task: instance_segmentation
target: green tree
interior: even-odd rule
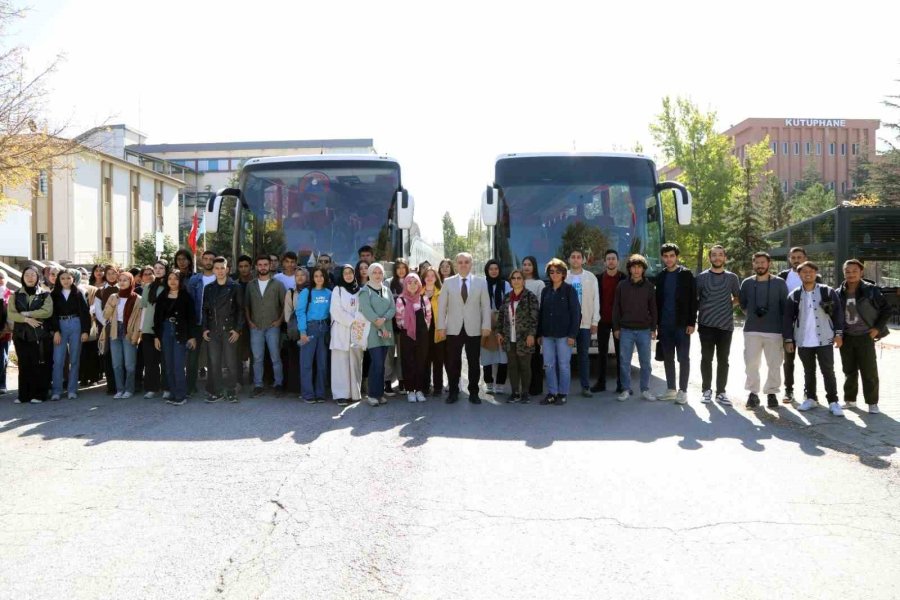
[[[765,183],[764,191],[761,195],[761,207],[762,211],[764,228],[769,232],[775,231],[787,226],[790,222],[790,214],[791,202],[785,194],[782,187],[781,183],[776,175],[769,174]]]
[[[740,179],[734,190],[727,215],[724,219],[724,229],[725,245],[728,249],[729,263],[733,271],[745,276],[749,273],[753,254],[765,246],[766,223],[764,218],[762,194],[769,192],[765,184],[771,171],[766,167],[772,155],[768,137],[755,145],[749,145],[744,148],[744,158]]]
[[[567,262],[572,250],[578,249],[583,252],[586,264],[592,262],[592,258],[602,255],[611,244],[601,228],[582,222],[575,222],[568,225],[562,233],[561,240],[556,256]]]
[[[679,170],[677,179],[688,187],[693,197],[693,221],[690,229],[694,235],[692,248],[683,248],[682,253],[686,261],[694,261],[699,271],[702,265],[705,244],[721,234],[723,227],[723,218],[735,183],[740,176],[740,167],[732,153],[733,147],[732,140],[716,131],[716,112],[704,113],[688,99],[664,97],[662,111],[649,129],[668,162]]]
[[[235,224],[235,216],[237,205],[237,200],[233,198],[224,198],[220,212],[218,228],[216,233],[206,235],[206,248],[229,260],[229,267],[236,266],[236,257],[232,257],[233,236]],[[236,188],[239,184],[239,172],[243,165],[242,161],[228,183],[228,187]]]
[[[147,233],[135,242],[133,249],[133,264],[139,267],[147,265],[151,265],[157,260],[156,245],[156,233]],[[174,240],[169,236],[164,236],[163,253],[158,257],[168,261],[170,265],[174,265],[174,254],[179,249]]]
[[[444,249],[445,256],[453,259],[459,252],[463,251],[463,243],[456,231],[455,226],[449,212],[446,212],[442,218],[442,222]]]
[[[833,190],[829,190],[820,182],[814,184],[792,197],[791,218],[792,224],[819,214],[827,210],[836,206],[835,195]]]

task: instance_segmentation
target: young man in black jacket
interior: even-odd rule
[[[803,284],[797,271],[799,265],[808,260],[805,248],[797,246],[790,249],[788,258],[791,268],[782,271],[778,273],[778,277],[786,281],[788,295]],[[784,352],[784,375],[785,395],[783,399],[783,404],[791,404],[795,399],[793,390],[794,382],[794,365],[796,356],[796,352]],[[817,275],[816,282],[821,283],[821,277]]]
[[[203,293],[202,322],[203,338],[208,343],[210,368],[209,395],[206,402],[216,402],[223,397],[230,402],[238,402],[235,389],[239,372],[238,351],[238,343],[244,323],[243,295],[241,285],[228,277],[227,260],[221,256],[213,260],[213,270],[216,280],[206,286]],[[223,361],[227,372],[224,381],[224,392],[221,387]]]
[[[691,271],[678,263],[679,247],[673,243],[666,243],[661,246],[661,255],[665,268],[656,278],[656,298],[659,320],[658,344],[662,347],[667,383],[667,392],[658,400],[673,400],[680,405],[687,402],[686,394],[690,371],[690,337],[696,328],[697,306],[697,294],[695,278]],[[675,359],[677,355],[680,371],[679,376],[676,383]]]
[[[860,375],[862,379],[863,394],[870,413],[878,415],[879,383],[875,342],[888,334],[887,324],[892,310],[878,287],[862,279],[864,267],[862,262],[856,259],[850,259],[843,264],[843,271],[845,280],[837,291],[844,311],[844,341],[840,349],[842,368],[845,376],[844,389],[844,408],[855,408]]]

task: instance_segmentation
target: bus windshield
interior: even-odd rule
[[[649,159],[627,156],[524,156],[499,159],[496,164],[495,183],[501,190],[500,217],[495,233],[495,252],[505,273],[520,265],[524,257],[531,255],[537,259],[539,270],[554,256],[568,261],[568,251],[578,246],[585,254],[585,268],[595,273],[603,272],[605,250],[614,248],[621,258],[633,253],[647,254],[653,271],[659,268],[658,249],[662,234],[660,203],[655,191],[655,166]]]
[[[245,208],[242,220],[242,248],[245,252],[281,254],[289,250],[297,252],[301,265],[314,262],[321,253],[328,253],[336,264],[356,262],[358,247],[371,244],[380,259],[391,260],[394,254],[392,212],[394,196],[400,185],[400,172],[397,163],[355,160],[351,161],[296,162],[253,165],[245,169],[241,186]]]

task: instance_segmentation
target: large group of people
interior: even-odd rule
[[[359,249],[359,262],[335,267],[326,253],[309,269],[298,266],[298,255],[239,257],[233,278],[227,259],[204,251],[195,270],[191,252],[179,250],[170,266],[164,259],[140,269],[121,270],[114,265],[95,265],[89,274],[73,269],[23,270],[20,289],[12,294],[0,270],[0,393],[6,394],[6,369],[10,340],[14,344],[19,369],[18,402],[37,403],[77,398],[79,389],[105,380],[107,393],[123,400],[140,393],[180,406],[190,398],[237,403],[240,389],[259,397],[268,385],[275,395],[290,394],[308,403],[324,403],[329,396],[340,406],[361,401],[378,407],[400,392],[411,403],[446,394],[447,404],[459,401],[463,350],[468,364],[468,402],[479,404],[482,377],[488,394],[506,393],[506,402],[565,406],[573,382],[571,367],[575,351],[582,397],[606,391],[610,335],[617,359],[615,398],[625,402],[632,394],[632,356],[637,349],[639,368],[638,394],[642,399],[687,402],[692,334],[700,338],[702,403],[733,404],[726,391],[736,308],[743,312],[744,358],[748,409],[759,407],[764,393],[769,408],[778,408],[784,372],[784,404],[796,402],[801,412],[818,407],[816,368],[822,373],[829,412],[842,417],[834,369],[834,347],[839,349],[845,378],[843,408],[856,405],[860,381],[869,412],[877,413],[879,393],[875,341],[886,336],[890,310],[878,287],[862,279],[863,263],[852,259],[843,264],[845,280],[837,290],[824,285],[802,247],[790,249],[790,268],[775,276],[766,251],[753,256],[753,275],[742,281],[726,268],[726,249],[718,244],[709,250],[709,268],[696,276],[679,262],[679,246],[666,242],[659,250],[664,269],[651,280],[648,259],[636,254],[627,258],[622,272],[618,252],[607,250],[599,276],[585,269],[586,252],[574,248],[565,261],[554,257],[542,269],[531,255],[506,275],[496,260],[487,261],[483,277],[473,273],[473,256],[464,252],[435,266],[393,261],[390,280],[368,246]],[[653,339],[656,359],[664,363],[666,391],[657,395],[649,388]],[[799,355],[804,370],[804,394],[795,397],[794,357]],[[597,336],[599,379],[591,386],[591,344]],[[763,384],[760,373],[763,356],[768,370]]]

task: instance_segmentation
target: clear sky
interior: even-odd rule
[[[427,236],[438,240],[441,215],[449,209],[460,228],[478,204],[483,187],[492,179],[493,158],[503,152],[631,150],[638,141],[649,154],[656,154],[648,129],[666,94],[687,96],[706,109],[716,109],[722,130],[746,117],[897,118],[879,104],[886,94],[900,94],[900,50],[896,34],[900,2],[857,0],[853,2],[806,1],[704,2],[491,1],[440,3],[416,1],[256,1],[160,0],[137,3],[118,0],[32,0],[32,10],[13,39],[30,47],[29,64],[36,69],[61,52],[66,58],[51,80],[50,121],[69,124],[73,135],[105,119],[127,123],[149,134],[149,143],[373,137],[378,151],[400,159],[406,187],[416,196],[417,218]]]

